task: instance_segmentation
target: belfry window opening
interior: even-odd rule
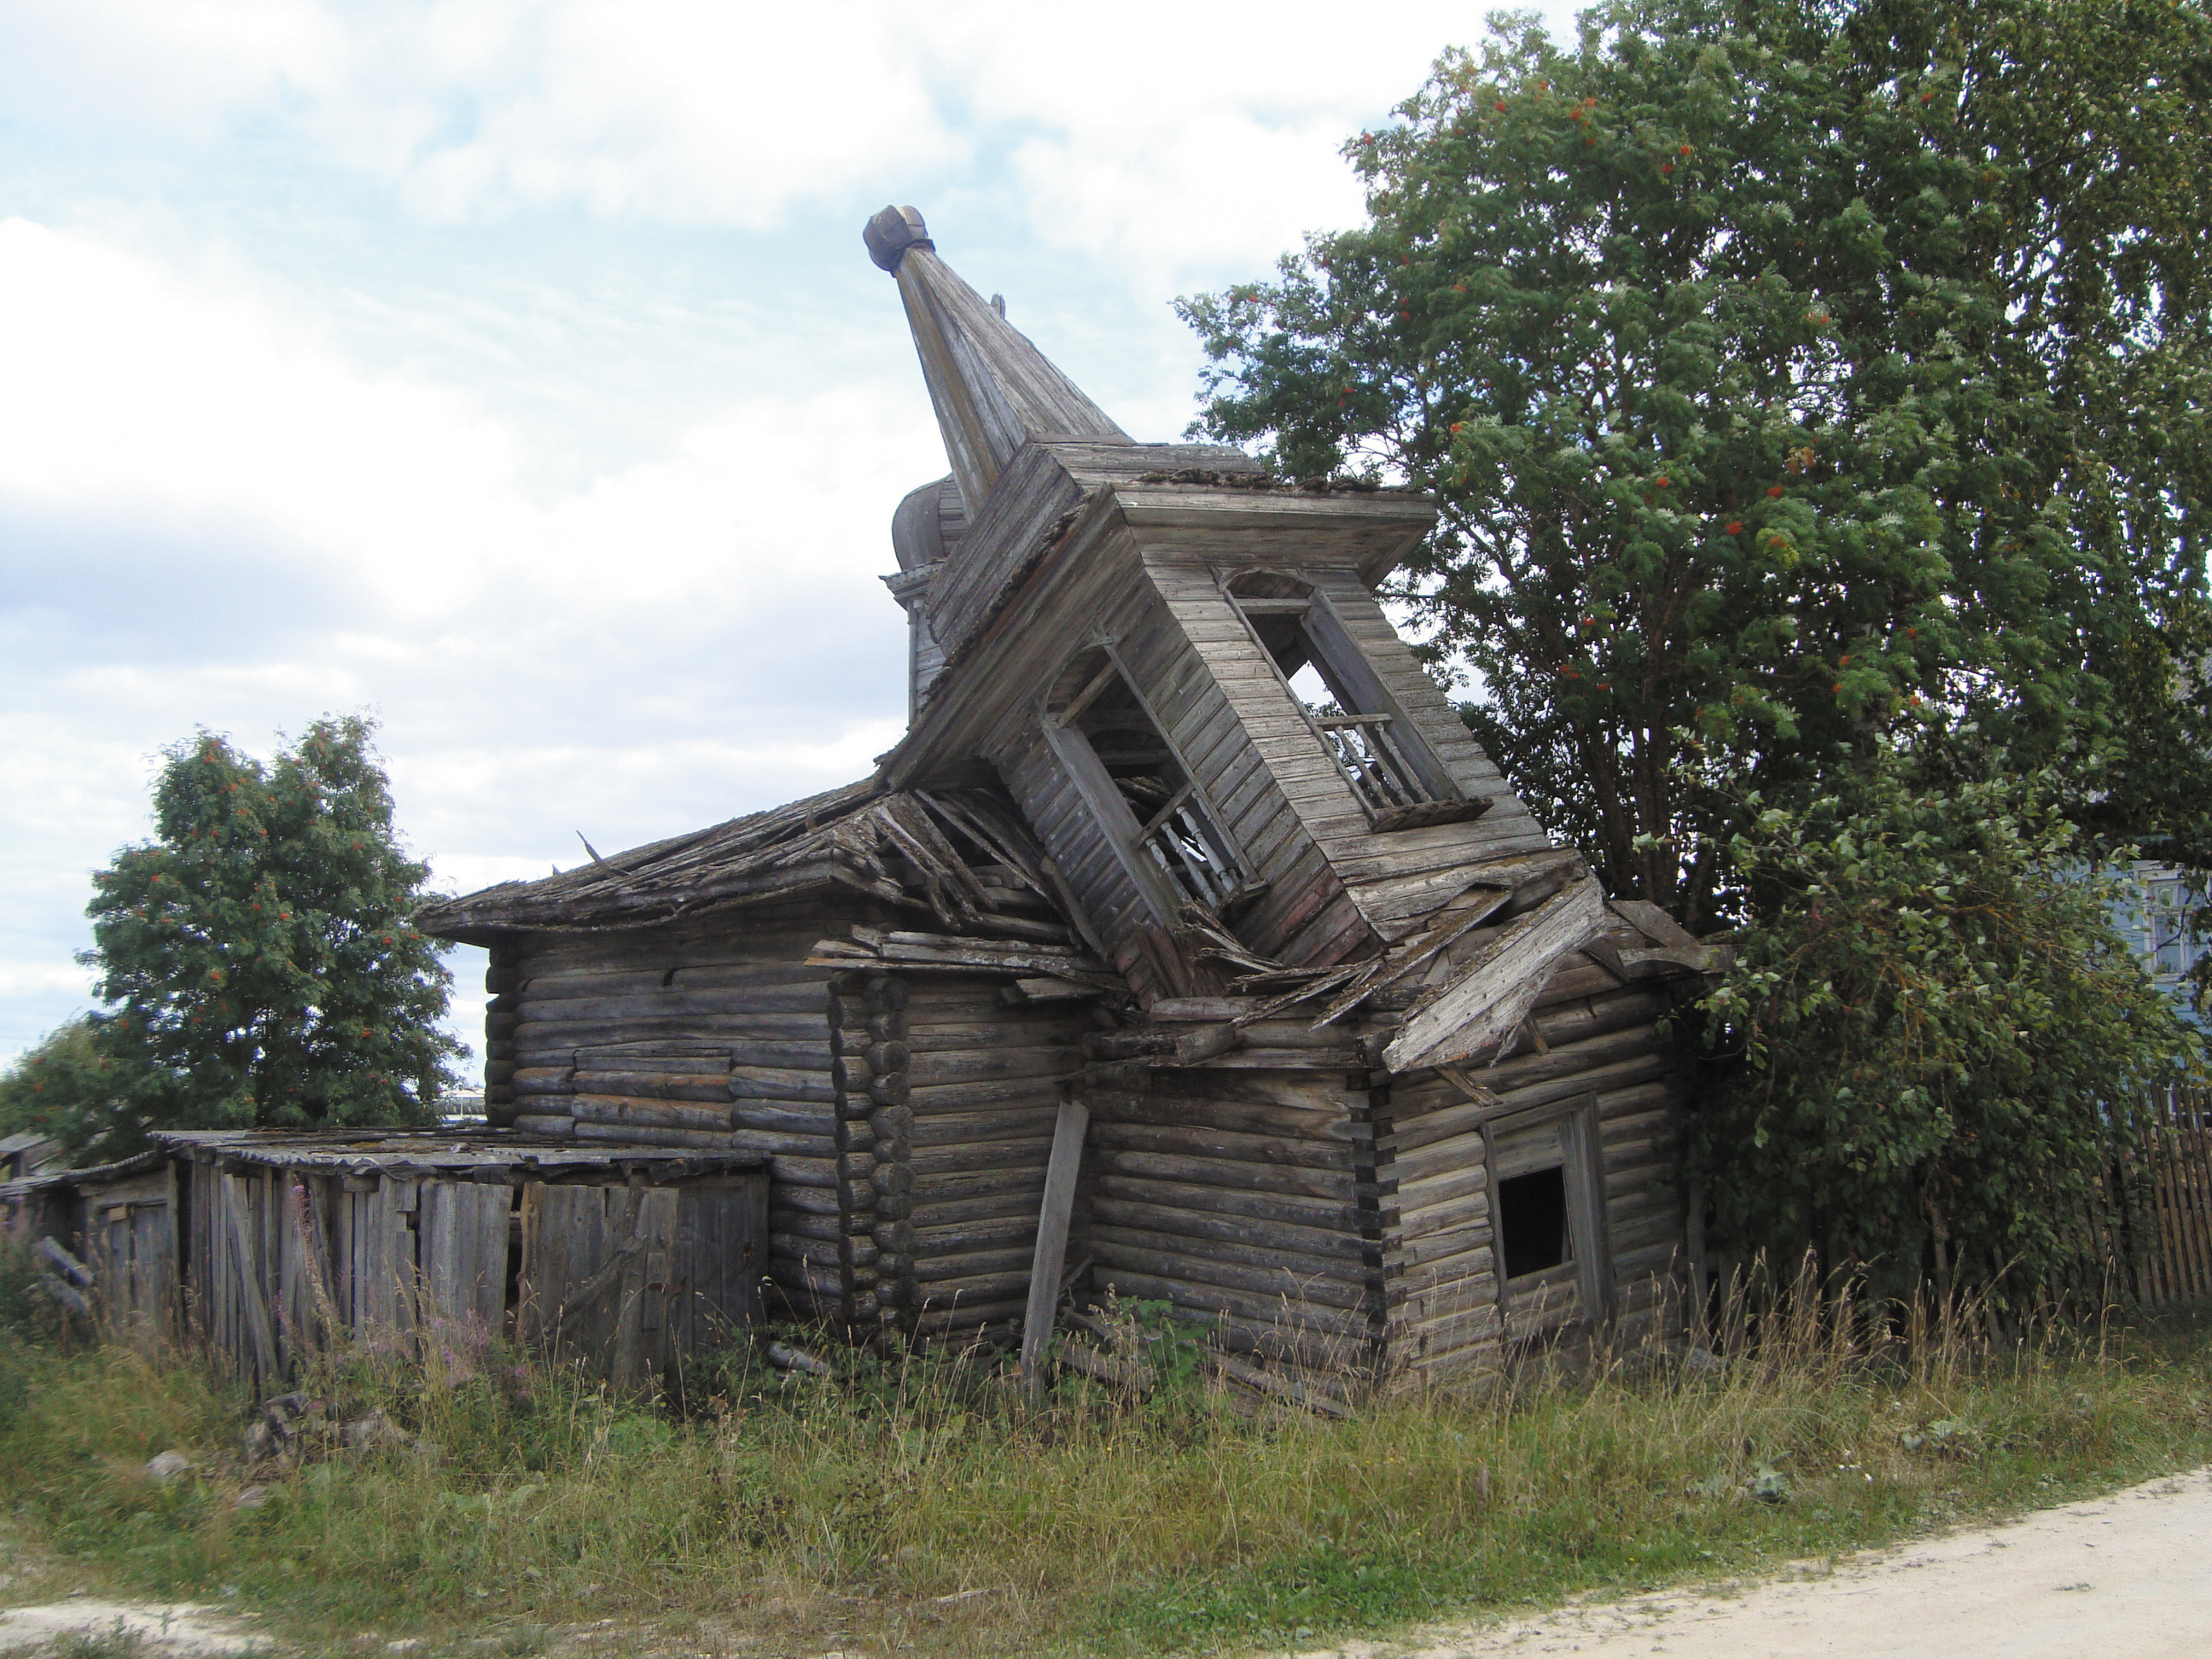
[[[1378,829],[1401,826],[1396,821],[1439,822],[1438,808],[1461,802],[1461,793],[1328,606],[1305,582],[1273,572],[1248,570],[1227,585],[1231,598],[1312,722],[1335,763]]]
[[[1048,707],[1062,739],[1061,750],[1089,787],[1084,791],[1109,832],[1119,839],[1170,915],[1176,904],[1192,901],[1218,910],[1239,896],[1247,881],[1200,793],[1150,713],[1109,653],[1101,647],[1084,653],[1061,676]]]

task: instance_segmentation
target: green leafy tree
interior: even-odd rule
[[[109,1114],[118,1091],[113,1062],[98,1051],[93,1020],[82,1015],[55,1029],[0,1074],[0,1135],[32,1132],[64,1140],[79,1133],[78,1126]]]
[[[2203,1078],[2203,1049],[2110,923],[2123,883],[2087,867],[2050,774],[1930,787],[1887,750],[1850,774],[1849,787],[1793,811],[1749,799],[1753,820],[1733,849],[1767,920],[1739,936],[1737,960],[1707,1003],[1714,1043],[1741,1059],[1707,1093],[1692,1121],[1690,1154],[1735,1250],[1789,1263],[1811,1248],[1832,1267],[1869,1266],[1892,1288],[1907,1288],[1925,1274],[2013,1299],[2100,1282],[2105,1235],[2082,1224],[2113,1202],[2110,1173],[2136,1150],[2147,1102],[2176,1082]]]
[[[321,720],[266,767],[212,734],[171,750],[155,790],[155,840],[125,849],[94,878],[93,964],[111,1010],[94,1017],[98,1048],[122,1081],[120,1117],[82,1127],[91,1151],[108,1154],[131,1145],[141,1127],[331,1127],[419,1121],[430,1116],[460,1045],[438,1030],[452,982],[433,942],[410,923],[428,868],[404,856],[393,830],[392,802],[363,719]]]
[[[2155,0],[1626,1],[1585,15],[1578,46],[1561,49],[1526,18],[1508,19],[1480,58],[1449,52],[1396,124],[1347,146],[1368,186],[1369,222],[1283,259],[1275,279],[1182,302],[1213,361],[1201,429],[1263,447],[1279,471],[1306,477],[1350,467],[1434,491],[1443,525],[1403,591],[1475,676],[1468,721],[1542,819],[1582,844],[1613,892],[1653,898],[1698,928],[1732,902],[1726,851],[1741,809],[1716,777],[1744,775],[1771,795],[1813,789],[1889,738],[1963,722],[2024,768],[2057,763],[2075,815],[2112,838],[2160,830],[2201,847],[2212,797],[2203,687],[2180,672],[2206,646],[2202,516],[2212,485],[2206,258],[2212,251],[2212,25],[2201,4]]]

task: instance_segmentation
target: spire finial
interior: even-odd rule
[[[886,272],[896,276],[905,252],[913,247],[934,248],[921,216],[913,206],[887,206],[870,219],[864,227],[863,240],[872,261]]]
[[[917,210],[893,205],[873,216],[864,228],[864,240],[873,262],[896,277],[962,500],[969,520],[975,519],[1004,466],[1024,442],[1046,436],[1129,440],[1125,433],[1005,318],[1002,299],[987,301],[943,263]]]

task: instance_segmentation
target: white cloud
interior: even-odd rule
[[[295,0],[82,0],[73,7],[21,7],[17,82],[73,84],[112,118],[167,121],[198,132],[232,115],[291,124],[432,217],[459,222],[550,207],[656,222],[767,228],[799,208],[969,186],[1010,160],[1036,234],[1075,252],[1112,258],[1134,280],[1269,258],[1307,229],[1352,219],[1359,193],[1336,152],[1347,136],[1414,89],[1441,48],[1479,37],[1482,14],[1443,0],[1413,0],[1356,22],[1321,0],[1255,9],[1246,0],[1124,0],[1104,27],[1091,13],[988,0],[829,0],[800,9],[719,0],[402,0],[370,9]],[[1571,5],[1545,5],[1556,33],[1571,27]]]
[[[29,1042],[81,994],[82,975],[55,968],[83,942],[84,873],[146,830],[146,789],[157,750],[204,723],[260,753],[324,710],[378,709],[404,830],[447,884],[467,885],[575,861],[577,828],[607,853],[860,777],[900,730],[903,621],[875,577],[890,565],[887,520],[900,494],[943,465],[926,404],[866,381],[735,398],[647,459],[562,489],[530,491],[519,480],[521,440],[467,391],[362,366],[340,349],[303,301],[215,260],[185,271],[83,235],[17,220],[0,223],[0,555],[7,577],[0,729],[17,787],[0,805],[9,974],[0,1047]]]

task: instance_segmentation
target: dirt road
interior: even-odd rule
[[[2008,1526],[1972,1531],[1851,1558],[1832,1571],[1806,1569],[1728,1598],[1681,1593],[1601,1607],[1572,1607],[1500,1627],[1431,1627],[1403,1642],[1305,1650],[1299,1659],[1474,1659],[1572,1652],[1586,1659],[1627,1659],[1660,1653],[1719,1659],[1954,1659],[1966,1654],[1996,1659],[2200,1659],[2212,1653],[2212,1468],[2035,1514]]]

